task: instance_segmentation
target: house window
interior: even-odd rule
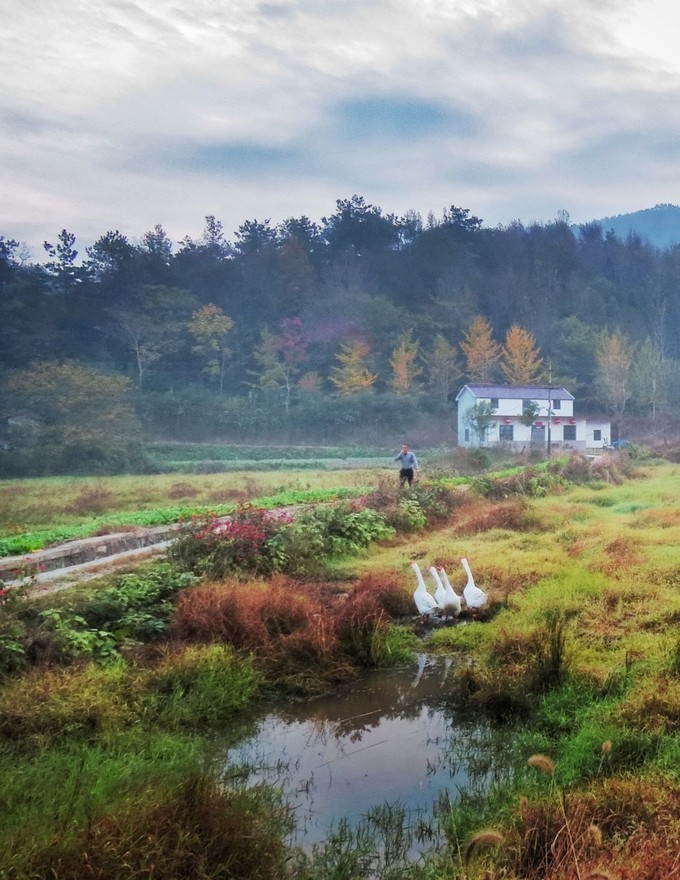
[[[522,399],[522,411],[524,415],[529,411],[533,411],[534,407],[534,402],[530,399]]]
[[[596,441],[601,441],[602,437],[600,429],[595,429],[593,432],[593,440]]]
[[[511,424],[499,424],[499,442],[512,442],[514,438],[514,426]]]
[[[494,409],[498,409],[499,405],[499,399],[497,398],[491,398],[490,401],[490,406]]]
[[[564,425],[563,433],[563,437],[564,441],[576,441],[576,425]]]
[[[464,431],[464,439],[466,443],[469,442],[470,438],[470,432],[469,428],[465,428]]]
[[[556,399],[551,401],[551,406],[553,410],[560,410],[561,408],[561,401],[560,399]]]

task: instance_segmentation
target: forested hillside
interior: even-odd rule
[[[605,233],[611,231],[618,237],[625,240],[630,233],[634,234],[658,248],[667,248],[680,243],[680,206],[669,204],[658,204],[651,208],[629,213],[604,218],[594,221],[603,227]]]
[[[266,220],[246,220],[230,239],[217,218],[208,216],[202,236],[173,243],[159,225],[134,242],[119,231],[107,231],[81,254],[75,236],[65,229],[45,250],[43,262],[27,261],[18,242],[0,236],[0,366],[2,382],[1,465],[3,473],[135,466],[142,438],[207,440],[327,442],[372,436],[399,443],[418,426],[418,441],[455,441],[453,398],[464,380],[534,381],[545,376],[549,363],[553,378],[576,395],[578,412],[605,412],[620,426],[630,417],[648,417],[654,425],[675,415],[680,385],[680,246],[661,251],[633,235],[621,240],[595,223],[573,230],[565,217],[550,224],[488,228],[468,210],[453,206],[438,217],[394,216],[356,196],[337,202],[335,212],[317,224],[306,217],[291,218],[275,228]]]

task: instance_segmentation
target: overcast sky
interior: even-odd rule
[[[118,229],[134,241],[160,223],[174,240],[202,235],[205,215],[216,215],[229,238],[243,221],[306,215],[316,221],[334,212],[336,200],[356,194],[398,216],[410,209],[438,215],[451,204],[467,208],[487,225],[552,220],[564,209],[576,223],[680,200],[680,61],[678,0],[210,0],[3,0],[0,28],[0,234],[28,243],[34,259],[43,260],[42,240],[55,241],[62,227],[76,234],[81,251],[108,230]]]

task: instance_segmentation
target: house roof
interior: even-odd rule
[[[478,398],[528,399],[552,399],[574,400],[573,396],[563,386],[532,385],[504,385],[477,383],[466,383],[455,399],[458,400],[466,388]]]

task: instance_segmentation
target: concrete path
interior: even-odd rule
[[[175,524],[145,529],[141,528],[118,533],[73,541],[54,547],[18,556],[0,558],[0,581],[6,586],[15,586],[28,583],[53,589],[58,585],[67,586],[101,576],[126,565],[164,554],[179,526]]]

